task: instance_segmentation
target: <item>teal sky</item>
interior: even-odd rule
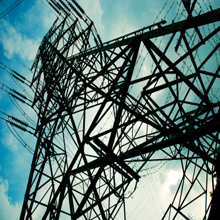
[[[39,45],[42,39],[52,24],[56,17],[51,8],[49,8],[46,0],[24,0],[13,10],[0,20],[0,68],[3,67],[2,63],[14,70],[26,78],[30,80],[32,76],[30,69]],[[159,0],[161,1],[139,0],[81,0],[78,1],[89,17],[94,21],[99,34],[104,42],[144,27],[163,19],[167,20],[168,24],[172,22],[178,10],[179,0]],[[3,220],[9,219],[13,220],[18,219],[25,191],[32,159],[32,154],[27,151],[11,133],[4,120],[0,120],[0,219]],[[151,172],[157,173],[141,183],[140,187],[143,193],[138,191],[137,196],[128,202],[129,208],[139,200],[144,201],[143,197],[150,195],[154,199],[148,200],[139,207],[135,206],[137,211],[130,212],[128,219],[143,219],[145,206],[152,203],[154,207],[149,215],[154,219],[159,219],[158,216],[165,211],[167,207],[161,207],[161,204],[167,199],[164,192],[157,188],[159,184],[162,184],[162,189],[167,186],[169,190],[173,192],[176,185],[175,181],[170,179],[165,173],[160,173],[156,169]],[[2,112],[15,116],[23,120],[26,120],[24,116],[14,105],[5,91],[0,90],[0,117],[7,118]],[[1,68],[0,69],[0,82],[12,88],[17,88],[17,86],[8,73]],[[220,7],[219,0],[200,0],[201,9],[207,11],[211,3],[213,9]],[[0,13],[2,13],[17,1],[13,0],[0,0]],[[20,133],[31,147],[34,149],[36,139],[25,133]],[[177,167],[176,169],[164,164],[168,174],[169,169],[173,170],[176,179],[180,179]],[[35,120],[34,113],[24,105],[22,106],[25,113]],[[168,197],[172,198],[170,193]]]

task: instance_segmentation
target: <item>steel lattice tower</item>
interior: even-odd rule
[[[192,13],[197,1],[181,1],[188,15],[186,20],[164,26],[165,20],[105,43],[101,41],[92,21],[88,18],[82,8],[74,1],[50,1],[49,5],[64,19],[55,21],[41,43],[32,68],[33,74],[31,85],[35,95],[31,106],[37,110],[38,118],[35,134],[37,141],[20,219],[54,219],[116,219],[119,212],[123,213],[123,218],[126,219],[126,207],[125,202],[128,190],[135,190],[142,171],[147,164],[160,161],[177,161],[181,168],[183,175],[176,192],[162,219],[189,219],[185,211],[189,205],[192,209],[198,200],[204,204],[200,209],[204,219],[214,219],[219,202],[219,130],[220,122],[218,94],[220,82],[219,37],[220,26],[205,31],[208,24],[220,21],[220,9],[196,16]],[[151,66],[142,74],[139,70],[144,64],[139,62],[142,50],[147,52],[146,64]],[[154,42],[155,37],[160,39],[160,45]],[[191,193],[195,186],[198,193],[195,195]],[[209,197],[210,187],[214,195]]]

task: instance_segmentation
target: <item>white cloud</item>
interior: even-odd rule
[[[51,26],[53,22],[54,22],[56,18],[55,13],[52,13],[52,11],[51,7],[48,6],[48,3],[43,4],[44,2],[40,0],[36,0],[34,5],[30,8],[24,16],[25,22],[27,24],[27,28],[31,30],[31,31],[35,30],[36,36],[38,36],[42,34],[42,32],[44,36],[45,34]],[[37,28],[37,32],[36,30]]]
[[[170,185],[176,185],[179,179],[180,180],[181,179],[183,174],[181,173],[183,172],[170,170],[168,173],[168,177]]]
[[[4,146],[8,148],[10,151],[14,152],[18,150],[18,142],[11,132],[6,128],[5,127],[2,131],[2,132],[4,135],[4,137],[0,139]]]
[[[0,38],[0,42],[5,50],[5,56],[10,59],[13,58],[9,55],[15,56],[15,55],[19,56],[23,60],[27,60],[32,61],[35,57],[40,43],[42,39],[41,39],[46,33],[54,21],[55,20],[55,16],[40,0],[37,0],[33,6],[28,9],[24,14],[22,18],[18,16],[13,18],[17,22],[10,23],[6,20],[1,20]]]
[[[19,203],[12,204],[11,202],[11,198],[8,195],[8,191],[9,187],[8,182],[7,180],[3,180],[1,176],[0,178],[0,214],[0,219],[3,220],[9,220],[7,219],[14,220],[19,219],[19,216],[21,208],[21,204]]]
[[[0,31],[0,42],[2,43],[4,50],[5,50],[14,57],[15,54],[20,56],[23,59],[29,60],[33,60],[36,54],[40,41],[40,39],[36,40],[34,40],[28,39],[26,35],[22,35],[18,32],[17,32],[16,28],[12,26],[9,22],[3,20],[1,24],[2,24],[2,27]],[[6,56],[9,58],[11,58],[6,52],[5,55]]]

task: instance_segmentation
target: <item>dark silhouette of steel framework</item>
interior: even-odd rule
[[[173,199],[162,219],[189,219],[185,211],[188,206],[192,207],[198,200],[203,202],[203,207],[199,207],[204,219],[213,219],[219,202],[218,176],[219,172],[219,137],[220,117],[219,112],[220,104],[216,96],[220,83],[219,48],[220,44],[218,34],[220,27],[212,28],[205,36],[206,25],[220,20],[220,9],[196,16],[192,14],[196,1],[181,1],[189,15],[185,20],[164,26],[165,20],[103,44],[92,22],[76,2],[51,0],[48,4],[64,19],[55,21],[41,43],[32,68],[34,75],[30,86],[36,93],[31,107],[38,109],[38,119],[36,131],[37,141],[20,219],[51,219],[117,219],[117,215],[120,211],[126,220],[126,207],[125,202],[128,190],[135,187],[146,164],[156,161],[178,161],[182,168],[183,175]],[[146,62],[150,61],[153,71],[147,70],[142,75],[138,70],[141,47],[148,52]],[[153,41],[157,36],[160,40],[167,36],[163,50]],[[195,187],[198,193],[194,195],[190,194]],[[212,200],[209,194],[210,186],[212,190]],[[166,101],[160,98],[167,97]]]

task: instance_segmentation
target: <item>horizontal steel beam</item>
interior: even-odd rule
[[[188,29],[194,28],[200,26],[211,23],[215,22],[220,21],[220,8],[215,10],[214,10],[198,16],[192,18],[186,27],[186,20],[178,22],[162,27],[160,27],[154,30],[151,30],[145,33],[135,34],[135,36],[133,36],[134,33],[129,34],[116,39],[105,43],[96,47],[91,48],[86,51],[85,52],[74,55],[68,58],[68,60],[78,59],[82,57],[83,57],[103,51],[109,50],[116,47],[120,47],[126,45],[127,45],[132,42],[135,38],[140,37],[140,40],[150,39],[153,38],[166,35],[172,33],[178,32],[182,30],[183,28]]]
[[[102,165],[107,166],[105,165],[110,165],[120,173],[129,179],[131,177],[127,174],[129,174],[138,181],[140,177],[137,173],[133,170],[120,158],[116,155],[101,141],[97,138],[96,138],[93,140],[96,145],[100,147],[100,149],[106,153],[106,154],[101,157],[86,164],[85,165],[73,170],[68,173],[68,175],[74,175],[78,173],[83,172],[96,168],[100,167]],[[119,167],[112,165],[113,163],[117,163],[122,167]],[[124,169],[125,171],[122,170]]]
[[[213,120],[207,123],[203,126],[197,129],[193,130],[189,132],[174,136],[168,139],[148,146],[147,147],[145,143],[143,143],[137,147],[131,150],[121,154],[119,157],[123,159],[126,159],[135,157],[144,154],[163,149],[176,144],[180,144],[185,143],[192,142],[197,139],[203,136],[216,132],[220,130],[220,117],[218,114]],[[189,151],[190,150],[198,155],[202,158],[211,163],[214,164],[217,162],[203,151],[196,147],[192,146],[189,144],[186,145],[187,149],[188,148],[190,147]]]

